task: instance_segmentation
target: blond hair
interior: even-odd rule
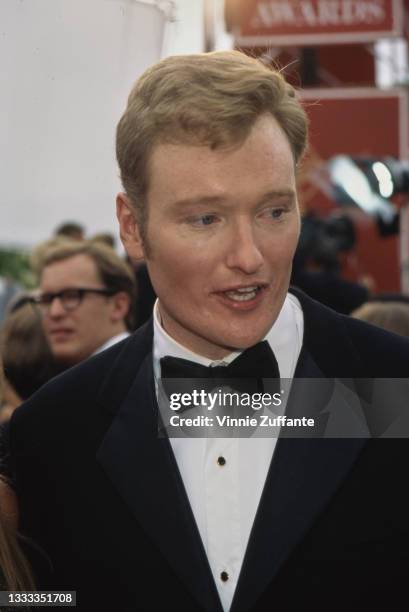
[[[287,137],[292,149],[295,163],[299,161],[306,148],[308,128],[306,114],[296,96],[295,91],[280,72],[238,51],[223,51],[210,53],[168,57],[148,69],[135,84],[129,96],[127,107],[117,127],[116,151],[123,187],[135,207],[142,228],[147,214],[144,201],[149,185],[148,163],[154,146],[159,143],[206,145],[212,148],[237,145],[244,141],[256,121],[261,115],[270,114],[277,120]]]
[[[47,252],[63,244],[71,243],[73,240],[67,236],[59,235],[52,238],[42,242],[37,245],[33,250],[30,256],[30,265],[31,269],[35,276],[37,281],[39,279],[44,263],[44,261],[47,256]]]
[[[409,304],[405,303],[390,301],[381,302],[374,301],[363,304],[350,315],[357,319],[368,322],[384,329],[409,338]]]

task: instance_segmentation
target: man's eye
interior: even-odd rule
[[[42,305],[47,305],[51,303],[52,302],[54,298],[53,294],[41,294],[38,299],[38,303]]]
[[[271,210],[271,215],[274,219],[278,219],[281,218],[284,213],[284,209],[282,208],[276,208]]]
[[[274,221],[281,221],[286,211],[285,207],[280,208],[274,207],[275,208],[271,208],[267,209],[261,213],[261,217],[266,220],[269,221],[273,220]]]
[[[76,299],[79,297],[80,293],[78,290],[73,289],[69,289],[62,292],[62,297],[65,299]]]
[[[203,215],[192,218],[191,221],[194,225],[201,227],[205,226],[209,226],[215,223],[217,219],[216,215],[208,214],[207,215]]]
[[[281,207],[274,206],[276,207],[270,207],[266,208],[259,213],[260,218],[267,222],[275,221],[279,221],[283,220],[283,218],[288,209],[285,206]]]

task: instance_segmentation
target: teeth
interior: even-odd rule
[[[247,288],[243,288],[235,290],[225,292],[226,296],[235,301],[241,302],[242,301],[248,301],[254,299],[258,292],[259,288],[257,287],[249,287]]]
[[[256,291],[253,291],[255,292],[240,295],[234,292],[227,292],[226,295],[231,299],[235,301],[241,302],[242,301],[248,301],[252,299],[256,296]]]
[[[234,290],[240,293],[247,293],[256,291],[258,287],[256,286],[252,287],[240,288],[236,290]]]

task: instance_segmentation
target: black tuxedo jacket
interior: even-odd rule
[[[21,530],[29,537],[40,589],[77,590],[77,608],[84,611],[221,612],[221,606],[204,549],[168,439],[157,439],[156,406],[152,376],[152,323],[148,323],[131,337],[54,379],[14,413],[9,430],[9,453],[21,510]],[[297,611],[305,607],[317,610],[366,609],[382,605],[395,610],[402,594],[406,599],[409,570],[409,443],[403,439],[279,439],[271,465],[249,542],[231,610],[237,612]],[[305,325],[304,341],[296,372],[297,377],[407,377],[409,372],[409,341],[335,313],[297,292],[303,308]]]

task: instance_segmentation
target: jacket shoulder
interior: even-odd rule
[[[400,366],[404,364],[406,371],[406,376],[409,376],[409,339],[360,320],[355,319],[351,317],[343,316],[344,324],[349,334],[354,345],[368,362],[372,362],[377,359],[386,366],[389,360],[389,367],[387,368],[390,372],[390,365],[394,365],[401,370]],[[404,376],[396,371],[396,377]],[[393,371],[388,375],[393,377]]]
[[[298,298],[302,308],[304,319],[304,344],[329,376],[343,377],[380,378],[404,378],[409,377],[409,339],[392,333],[370,324],[336,312],[309,297],[300,290],[292,288],[291,292]]]
[[[119,403],[128,390],[136,373],[140,361],[146,356],[146,352],[151,345],[144,332],[139,330],[129,337],[104,351],[80,363],[54,378],[45,385],[15,411],[10,422],[10,432],[27,432],[34,431],[42,438],[46,436],[48,431],[67,431],[76,427],[83,428],[92,423],[96,415],[104,412],[103,403],[105,388],[109,386],[112,395]]]

